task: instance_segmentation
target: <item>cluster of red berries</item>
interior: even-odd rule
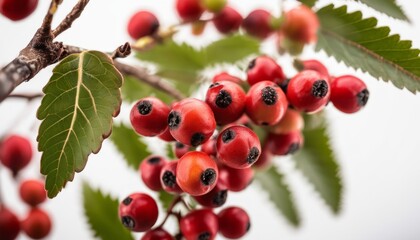
[[[0,14],[1,14],[9,19],[13,21],[18,21],[24,19],[30,15],[34,12],[38,4],[38,0],[0,0]]]

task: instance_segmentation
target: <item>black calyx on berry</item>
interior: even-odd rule
[[[289,148],[286,154],[286,155],[290,154],[294,154],[296,152],[300,149],[300,144],[298,143],[292,143]]]
[[[150,31],[152,35],[156,33],[160,26],[159,21],[154,21],[151,26],[150,29]]]
[[[216,82],[214,83],[213,83],[208,87],[211,88],[221,85],[219,84],[221,83]]]
[[[251,227],[251,223],[249,221],[247,224],[246,231],[248,232],[249,231]]]
[[[203,133],[196,133],[192,135],[191,140],[190,142],[191,146],[196,147],[203,143],[203,142],[205,139],[205,137]]]
[[[135,227],[135,221],[129,216],[123,216],[121,219],[122,224],[127,228],[132,229]]]
[[[139,103],[137,107],[138,111],[141,115],[145,115],[149,114],[152,110],[153,107],[151,102],[147,100],[144,100]]]
[[[249,152],[249,153],[247,157],[247,162],[251,164],[255,162],[258,158],[260,153],[259,149],[256,147],[252,147]]]
[[[207,186],[213,184],[215,182],[217,175],[215,170],[211,168],[207,168],[201,175],[201,177],[200,179],[202,183],[203,184]]]
[[[160,162],[161,158],[159,157],[153,157],[149,159],[148,158],[148,163],[153,164],[158,164]]]
[[[181,121],[181,117],[179,113],[176,111],[171,111],[168,117],[168,125],[170,129],[174,129],[178,128],[179,125]]]
[[[328,84],[326,80],[321,79],[314,82],[312,88],[312,94],[313,96],[318,98],[322,98],[326,96],[328,92]]]
[[[223,143],[227,143],[231,141],[235,138],[236,135],[235,132],[229,129],[230,130],[225,131],[222,136],[222,139]]]
[[[211,239],[211,234],[208,232],[204,232],[202,233],[198,236],[197,240],[207,240]]]
[[[248,70],[250,70],[255,67],[256,63],[256,59],[253,59],[253,61],[252,59],[248,65]]]
[[[214,197],[212,201],[213,204],[218,207],[223,205],[226,202],[227,198],[227,192],[228,194],[227,190],[222,190],[218,192]]]
[[[173,172],[169,171],[165,171],[163,175],[162,176],[162,180],[165,185],[166,186],[170,188],[173,188],[175,186],[176,182],[176,177]]]
[[[220,90],[218,94],[215,102],[218,107],[223,108],[227,108],[232,102],[232,97],[229,92],[225,90]]]
[[[361,91],[357,94],[357,101],[358,105],[363,107],[364,106],[367,104],[369,97],[369,93],[368,89],[365,89]]]
[[[133,199],[129,197],[128,197],[123,200],[123,204],[127,206],[131,203]]]
[[[278,96],[276,91],[273,87],[267,86],[261,90],[262,98],[263,102],[267,105],[273,105],[277,102]]]

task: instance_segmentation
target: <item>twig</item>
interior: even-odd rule
[[[115,50],[111,55],[112,59],[120,58],[124,58],[130,55],[131,53],[131,47],[129,43],[127,42],[123,45],[122,45]]]
[[[44,96],[44,94],[40,93],[35,93],[33,94],[11,94],[7,97],[10,98],[17,98],[24,99],[28,101],[31,101],[37,98],[40,98]]]
[[[63,32],[70,28],[73,22],[78,18],[79,18],[84,9],[89,2],[89,0],[79,0],[79,2],[74,6],[72,10],[65,18],[52,32],[52,34],[54,37],[55,38]]]
[[[182,196],[178,195],[172,202],[168,209],[167,208],[167,213],[164,219],[161,224],[156,227],[157,228],[162,228],[164,224],[165,224],[168,219],[170,215],[175,215],[176,217],[176,213],[173,212],[173,208],[180,202],[182,201]]]

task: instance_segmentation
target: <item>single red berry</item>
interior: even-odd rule
[[[263,170],[266,169],[272,165],[273,158],[273,154],[269,151],[266,144],[265,143],[262,147],[262,150],[258,161],[252,166],[259,170]]]
[[[211,191],[215,186],[217,182],[218,176],[218,168],[216,162],[209,156],[205,152],[193,151],[189,152],[179,159],[177,169],[177,176],[176,180],[181,189],[189,194],[193,196],[197,196],[205,194]]]
[[[242,17],[239,12],[238,12],[233,8],[226,6],[221,12],[214,16],[213,20],[212,20],[215,26],[218,31],[224,34],[227,34],[232,33],[238,31],[238,30],[242,23],[243,18]]]
[[[141,239],[142,240],[175,240],[175,238],[165,230],[161,228],[155,228],[157,229],[153,229],[146,232]]]
[[[11,20],[16,21],[21,20],[27,17],[34,12],[38,4],[38,0],[0,0],[0,13]]]
[[[311,9],[304,5],[301,5],[297,7],[287,12],[286,11],[284,23],[282,25],[282,31],[286,37],[294,41],[305,43],[309,43],[317,41],[317,32],[320,24],[317,16]]]
[[[49,214],[42,210],[37,208],[32,208],[34,209],[31,209],[27,217],[22,221],[21,226],[26,235],[33,239],[40,239],[44,238],[49,235],[50,232],[52,227],[52,223]]]
[[[204,10],[200,3],[200,0],[176,0],[176,7],[178,14],[183,20],[187,22],[199,20]]]
[[[285,155],[292,154],[299,150],[302,147],[303,143],[303,137],[300,131],[296,131],[294,132],[290,132],[286,134],[270,134],[267,139],[265,144],[266,144],[268,149],[272,154],[277,155]]]
[[[21,183],[19,190],[20,196],[23,201],[29,205],[33,207],[37,206],[45,201],[47,196],[46,191],[44,185],[44,183],[38,180],[25,180],[25,181]]]
[[[242,26],[249,35],[262,39],[264,39],[268,37],[272,32],[273,34],[272,21],[273,17],[272,16],[268,11],[261,9],[256,9],[258,10],[253,10],[243,21]]]
[[[179,186],[177,182],[177,170],[178,160],[174,161],[170,161],[165,164],[162,168],[160,175],[161,184],[163,188],[166,192],[179,194],[183,192],[181,188]]]
[[[180,220],[180,229],[182,233],[186,240],[211,240],[215,239],[219,227],[218,224],[218,219],[216,215],[209,209],[202,209],[198,210],[194,210],[189,213]]]
[[[208,140],[212,135],[216,127],[216,122],[211,108],[204,102],[193,98],[188,98],[174,104],[168,116],[168,123],[171,135],[178,141],[184,144],[195,147]]]
[[[368,101],[369,97],[369,92],[364,82],[360,79],[354,76],[349,75],[345,75],[336,78],[332,81],[331,86],[331,95],[330,99],[336,108],[345,113],[354,113],[358,111],[366,105]]]
[[[160,25],[158,20],[154,14],[148,11],[139,11],[133,15],[130,19],[128,23],[127,29],[130,36],[134,39],[139,39],[139,38],[155,34],[157,31]]]
[[[185,154],[190,151],[194,149],[189,146],[184,144],[183,144],[179,142],[177,142],[174,144],[174,148],[173,150],[176,157],[176,158],[180,158]]]
[[[278,123],[270,127],[269,131],[272,133],[277,134],[286,134],[290,132],[297,131],[301,131],[304,127],[304,120],[300,112],[297,111],[292,109],[287,109],[286,113],[285,114]]]
[[[199,196],[195,196],[194,199],[200,204],[205,207],[214,208],[219,207],[225,204],[226,200],[227,200],[228,192],[227,186],[224,184],[222,180],[218,179],[216,186],[209,192],[206,194]]]
[[[162,190],[162,187],[160,179],[160,174],[163,167],[167,162],[167,160],[160,156],[152,155],[142,161],[139,170],[141,178],[147,187],[151,189],[151,190],[158,191]]]
[[[273,82],[269,81],[262,81],[252,86],[249,90],[246,97],[246,112],[250,119],[255,123],[259,125],[273,125],[279,122],[284,115],[288,107],[288,103],[285,95],[279,86]]]
[[[215,75],[212,80],[212,83],[215,83],[221,81],[228,81],[241,85],[243,81],[239,78],[229,74],[226,72],[222,72],[220,73]]]
[[[275,62],[275,60],[267,56],[259,56],[251,61],[248,65],[247,74],[247,80],[249,85],[253,85],[259,82],[264,81],[271,81],[280,84],[285,81],[286,77],[283,72],[282,68]]]
[[[154,199],[148,195],[144,193],[133,193],[127,197],[120,203],[119,210],[119,216],[123,225],[131,231],[140,232],[146,231],[152,228],[156,221],[158,217],[158,208],[156,203]]]
[[[158,138],[164,141],[169,142],[175,141],[175,140],[171,134],[170,135],[170,131],[169,128],[166,128],[165,131],[158,135]]]
[[[309,59],[311,60],[295,61],[294,64],[300,71],[305,70],[312,70],[316,71],[321,75],[323,79],[329,80],[330,78],[330,76],[327,68],[319,61],[314,59]]]
[[[167,117],[170,110],[168,106],[159,99],[154,97],[147,97],[139,100],[132,108],[130,114],[130,120],[133,127],[136,132],[141,135],[146,136],[154,136],[158,135],[162,133],[166,130],[167,126]]]
[[[229,207],[222,210],[218,215],[219,231],[224,237],[232,239],[238,239],[244,236],[249,230],[251,226],[250,219],[246,211],[239,207]]]
[[[254,175],[254,170],[251,168],[239,169],[231,168],[227,166],[224,166],[219,168],[219,180],[223,181],[223,182],[227,187],[229,191],[238,192],[239,192],[245,189],[252,182]]]
[[[328,102],[330,95],[330,87],[328,81],[321,76],[318,72],[311,70],[304,70],[291,79],[288,85],[287,90],[287,98],[294,108],[300,111],[304,111],[310,113],[316,112],[324,108]]]
[[[16,239],[19,234],[21,226],[19,220],[15,214],[7,208],[4,205],[0,204],[0,239],[3,240],[12,240]]]
[[[10,135],[2,140],[0,147],[0,160],[3,165],[8,168],[12,171],[13,176],[17,176],[18,172],[28,165],[32,157],[32,147],[30,142],[27,138],[16,135]]]
[[[216,147],[217,137],[213,137],[201,145],[201,151],[209,155],[209,156],[216,157],[217,155],[217,151]]]
[[[206,97],[206,102],[213,112],[216,121],[218,125],[223,125],[231,123],[239,119],[243,114],[245,110],[245,105],[246,95],[242,88],[238,85],[234,83],[227,81],[222,81],[211,84],[207,92]]]

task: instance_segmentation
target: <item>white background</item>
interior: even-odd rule
[[[272,204],[267,201],[267,195],[254,186],[239,194],[230,194],[227,205],[238,205],[246,208],[252,218],[252,229],[245,239],[354,239],[411,240],[420,239],[420,161],[418,152],[420,147],[420,102],[418,97],[405,90],[398,90],[390,84],[378,81],[365,74],[351,70],[322,54],[316,54],[308,48],[303,57],[315,57],[323,61],[334,75],[353,73],[366,81],[371,94],[368,106],[362,111],[353,115],[345,115],[329,106],[327,112],[331,125],[332,143],[337,152],[344,183],[344,198],[341,215],[334,216],[299,172],[295,170],[290,158],[275,160],[286,174],[302,217],[302,227],[294,229],[277,213]],[[100,153],[91,156],[85,170],[76,176],[57,197],[43,206],[53,215],[54,227],[49,239],[93,239],[92,235],[84,218],[81,199],[81,182],[86,181],[121,199],[133,191],[143,191],[153,194],[142,185],[137,174],[129,169],[110,141],[106,140]],[[173,0],[136,1],[130,0],[108,1],[92,0],[81,17],[74,23],[73,28],[61,35],[59,41],[92,49],[111,51],[129,39],[125,28],[129,16],[139,9],[146,9],[156,12],[161,21],[161,25],[166,26],[177,21]],[[13,23],[0,16],[0,65],[6,64],[16,56],[19,50],[25,46],[39,25],[50,1],[41,0],[36,12],[24,21]],[[35,141],[38,122],[34,121],[38,100],[28,105],[23,100],[7,100],[0,105],[0,135],[12,132],[23,134]],[[419,2],[414,0],[399,1],[412,21],[412,25],[394,20],[363,7],[365,16],[380,17],[379,25],[390,25],[395,33],[400,33],[403,39],[411,39],[415,48],[420,46],[420,27]],[[23,218],[27,209],[18,199],[16,185],[12,182],[9,172],[3,169],[0,173],[1,190],[8,204]],[[278,1],[268,0],[230,0],[231,4],[239,9],[244,15],[256,7],[263,7],[277,14],[280,10]],[[39,92],[51,75],[51,68],[47,68],[28,83],[22,84],[15,92]],[[219,37],[213,30],[209,29],[209,39],[191,37],[185,28],[177,38],[198,45]],[[22,175],[29,177],[38,177],[40,153],[37,153],[30,167]],[[65,15],[76,1],[66,0],[59,9],[55,23]],[[279,60],[289,76],[294,74],[289,58]],[[129,106],[125,106],[117,120],[127,119]],[[350,4],[349,9],[356,9],[358,5],[350,1],[335,1]],[[326,5],[330,1],[319,1],[318,7]],[[275,55],[272,47],[268,46],[269,54]],[[159,145],[154,145],[153,150],[162,151]],[[22,234],[20,239],[27,239]]]

